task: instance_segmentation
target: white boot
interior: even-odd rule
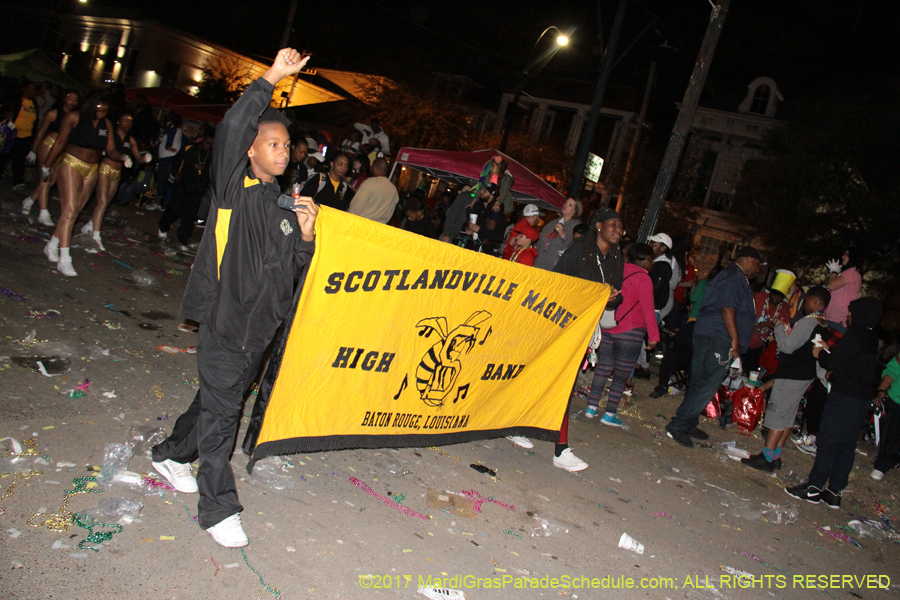
[[[55,225],[52,219],[48,210],[43,208],[40,212],[39,219],[38,218],[39,223],[45,226],[50,227],[54,227]]]
[[[26,215],[30,214],[31,209],[35,201],[29,196],[24,199],[22,203],[21,210],[22,214]]]
[[[69,248],[59,248],[59,257],[57,265],[57,270],[62,274],[68,277],[73,277],[77,276],[77,272],[74,270],[69,252]]]
[[[105,252],[105,248],[102,242],[100,232],[95,230],[92,235],[93,240],[98,247],[99,251]]]
[[[51,236],[50,241],[44,246],[44,252],[50,262],[55,263],[59,262],[59,240],[55,236]]]
[[[88,234],[92,232],[93,232],[93,224],[91,220],[89,220],[81,229],[81,233],[84,234]]]

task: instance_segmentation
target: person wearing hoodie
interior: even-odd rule
[[[848,478],[854,463],[857,440],[870,408],[874,390],[879,381],[878,356],[878,336],[874,329],[882,316],[882,305],[876,298],[867,297],[852,301],[849,305],[847,320],[848,328],[840,343],[830,352],[817,345],[812,351],[821,367],[831,372],[829,379],[830,387],[818,436],[816,460],[805,484],[784,489],[790,496],[813,503],[823,502],[831,508],[840,508],[842,490],[847,486]]]

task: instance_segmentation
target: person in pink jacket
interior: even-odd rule
[[[645,337],[649,339],[647,350],[653,350],[660,339],[654,308],[653,287],[648,272],[653,263],[653,252],[649,245],[640,243],[631,245],[628,251],[629,262],[625,264],[621,294],[623,300],[616,310],[616,327],[603,330],[601,343],[597,351],[598,360],[587,401],[586,417],[593,418],[599,413],[599,401],[609,377],[613,373],[613,378],[604,415],[600,423],[620,428],[624,423],[615,415],[629,375],[639,356]]]

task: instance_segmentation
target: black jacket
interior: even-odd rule
[[[841,340],[830,353],[823,351],[819,354],[818,362],[824,369],[832,371],[829,379],[832,391],[870,402],[880,378],[877,355],[878,345],[878,337],[874,329],[881,317],[882,309],[880,302],[874,298],[868,297],[858,299],[850,303],[851,324]]]
[[[212,198],[208,222],[185,292],[180,313],[182,317],[207,324],[224,345],[242,351],[263,351],[290,309],[295,280],[311,259],[316,243],[303,241],[295,213],[278,208],[277,201],[280,194],[279,184],[262,182],[251,170],[246,154],[257,134],[257,120],[271,102],[273,86],[262,78],[250,86],[228,112],[216,131],[211,171]]]

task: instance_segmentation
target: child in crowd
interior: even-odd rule
[[[217,129],[211,165],[212,204],[207,229],[200,246],[182,302],[181,317],[199,322],[197,352],[200,387],[192,403],[176,422],[171,436],[152,449],[153,466],[180,493],[199,493],[199,524],[223,547],[241,547],[249,544],[240,519],[241,506],[230,461],[238,429],[243,397],[256,377],[265,351],[291,307],[296,276],[309,263],[315,250],[315,224],[318,208],[308,196],[297,199],[292,212],[279,208],[280,187],[274,178],[282,174],[289,160],[288,122],[282,113],[269,109],[275,84],[300,71],[307,61],[295,49],[282,49],[267,72],[249,87],[228,112]],[[200,459],[197,480],[191,475],[191,462]]]
[[[539,235],[536,229],[523,219],[515,228],[512,233],[514,241],[516,247],[509,259],[510,261],[515,262],[529,266],[534,266],[534,261],[538,254],[533,244],[539,239]]]
[[[766,410],[764,424],[768,431],[762,452],[740,461],[753,469],[771,472],[781,468],[781,452],[784,444],[790,436],[800,401],[816,377],[816,360],[812,353],[815,334],[826,335],[824,311],[830,299],[830,293],[824,287],[816,286],[807,292],[803,305],[805,316],[792,327],[782,321],[774,328],[774,336],[780,357],[772,391]]]

